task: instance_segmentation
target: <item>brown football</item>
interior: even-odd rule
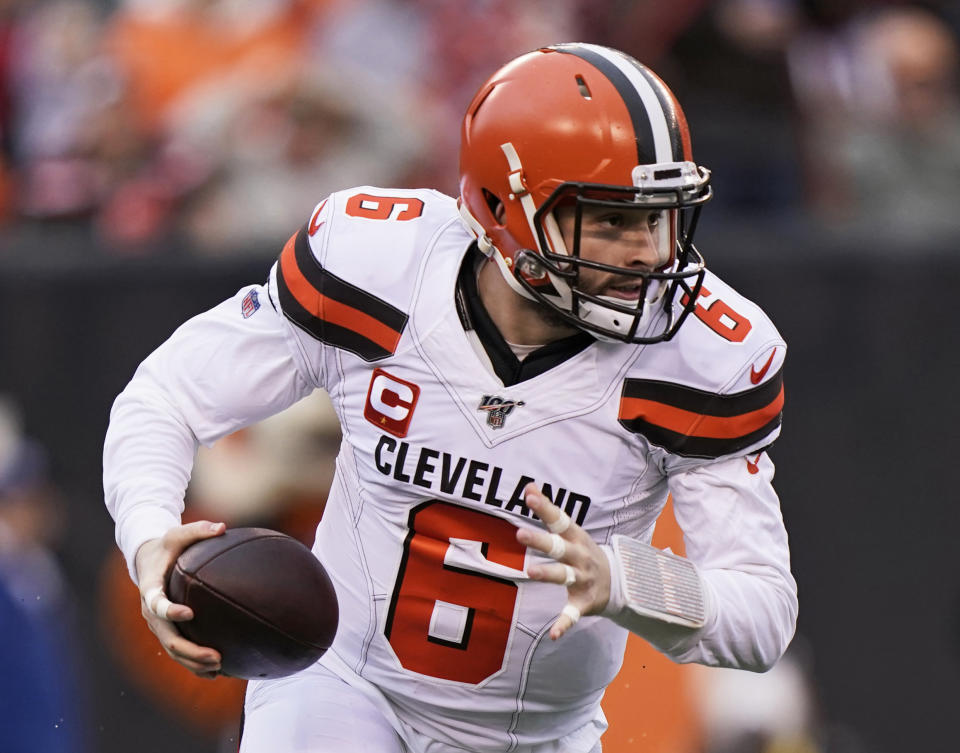
[[[326,571],[311,551],[296,539],[276,531],[260,528],[233,528],[219,536],[197,542],[182,552],[168,578],[167,594],[171,601],[189,606],[194,610],[194,620],[176,623],[181,633],[192,642],[217,649],[222,654],[222,672],[231,676],[250,679],[283,677],[305,668],[319,659],[332,643],[337,629],[339,613],[335,589]]]

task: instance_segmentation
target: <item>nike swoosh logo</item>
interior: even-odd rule
[[[776,348],[774,348],[766,362],[761,369],[757,370],[752,366],[751,367],[750,379],[753,384],[758,384],[766,374],[770,367],[774,358],[776,352]]]
[[[311,218],[308,230],[309,235],[313,236],[325,221],[317,221],[325,206],[326,200],[324,200]]]

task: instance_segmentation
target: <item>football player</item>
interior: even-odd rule
[[[267,279],[188,322],[144,361],[113,407],[104,453],[106,499],[132,576],[141,589],[144,617],[170,656],[196,673],[210,677],[219,670],[219,654],[180,637],[173,624],[193,617],[189,607],[169,602],[161,586],[177,555],[193,541],[223,533],[221,522],[179,523],[194,450],[323,388],[329,393],[344,429],[334,485],[313,548],[335,582],[342,617],[334,645],[315,666],[285,679],[249,682],[241,750],[247,753],[310,751],[587,753],[600,750],[605,723],[600,699],[621,665],[628,630],[676,661],[763,671],[776,663],[794,634],[797,591],[767,449],[780,432],[785,342],[761,310],[707,270],[693,240],[698,214],[711,196],[710,171],[693,160],[687,122],[672,92],[650,69],[623,53],[593,44],[565,44],[534,51],[507,64],[481,87],[463,118],[459,199],[430,190],[352,188],[326,197],[282,250]],[[650,547],[653,527],[670,494],[685,537],[686,559]]]

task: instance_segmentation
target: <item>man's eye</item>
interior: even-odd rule
[[[612,214],[603,216],[599,220],[600,224],[612,227],[621,227],[624,223],[624,217],[620,214]]]
[[[649,227],[653,228],[658,226],[661,220],[662,216],[662,212],[657,212],[649,214],[647,222]]]

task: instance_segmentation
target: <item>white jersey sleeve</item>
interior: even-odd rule
[[[698,565],[708,607],[706,625],[690,640],[670,646],[666,652],[678,661],[765,671],[780,658],[793,636],[798,612],[797,585],[790,571],[789,547],[778,498],[771,484],[775,468],[766,451],[754,455],[724,459],[670,476],[669,483],[676,519],[683,532],[687,557]]]
[[[682,456],[669,457],[664,463],[677,521],[684,533],[686,555],[698,565],[709,609],[707,625],[690,641],[675,646],[670,653],[676,660],[765,671],[780,658],[794,635],[798,610],[797,585],[791,573],[788,541],[777,495],[773,486],[774,466],[765,450],[779,436],[784,402],[785,343],[763,311],[711,274],[708,280],[710,295],[701,303],[689,334],[723,346],[715,350],[701,339],[697,353],[711,360],[713,368],[706,370],[717,382],[702,393],[691,392],[683,397],[693,409]]]
[[[104,485],[106,504],[116,523],[116,539],[135,580],[134,557],[140,545],[179,524],[185,493],[198,443],[208,445],[223,436],[284,409],[311,392],[316,378],[302,358],[289,326],[270,303],[267,291],[259,285],[240,290],[234,297],[185,323],[140,365],[132,379],[113,404],[104,449]]]
[[[791,574],[788,541],[773,483],[774,466],[764,450],[779,436],[784,402],[783,370],[787,346],[764,312],[713,275],[708,273],[701,302],[674,340],[657,346],[648,367],[642,359],[625,381],[620,405],[620,424],[645,442],[667,482],[677,521],[684,533],[686,556],[696,564],[703,586],[707,623],[695,632],[677,626],[657,625],[642,636],[674,660],[764,671],[772,666],[784,651],[794,633],[797,614],[796,582]]]
[[[336,352],[351,353],[367,364],[395,354],[409,319],[400,306],[408,307],[420,257],[415,253],[391,254],[389,265],[371,261],[396,248],[415,250],[456,216],[454,200],[430,190],[384,190],[364,186],[333,194],[318,204],[304,226],[290,238],[270,272],[268,285],[247,288],[215,308],[187,322],[141,364],[130,383],[115,401],[104,447],[104,484],[107,506],[116,523],[116,538],[135,580],[133,561],[138,547],[178,524],[198,442],[208,445],[231,432],[282,411],[317,388],[336,389]]]
[[[271,273],[270,291],[275,305],[292,325],[297,344],[319,382],[323,382],[324,362],[334,350],[352,354],[368,364],[392,357],[403,345],[410,346],[410,337],[404,338],[423,248],[429,246],[435,235],[454,222],[458,222],[453,199],[428,189],[385,189],[363,186],[332,194],[316,207],[310,220],[287,243]]]

